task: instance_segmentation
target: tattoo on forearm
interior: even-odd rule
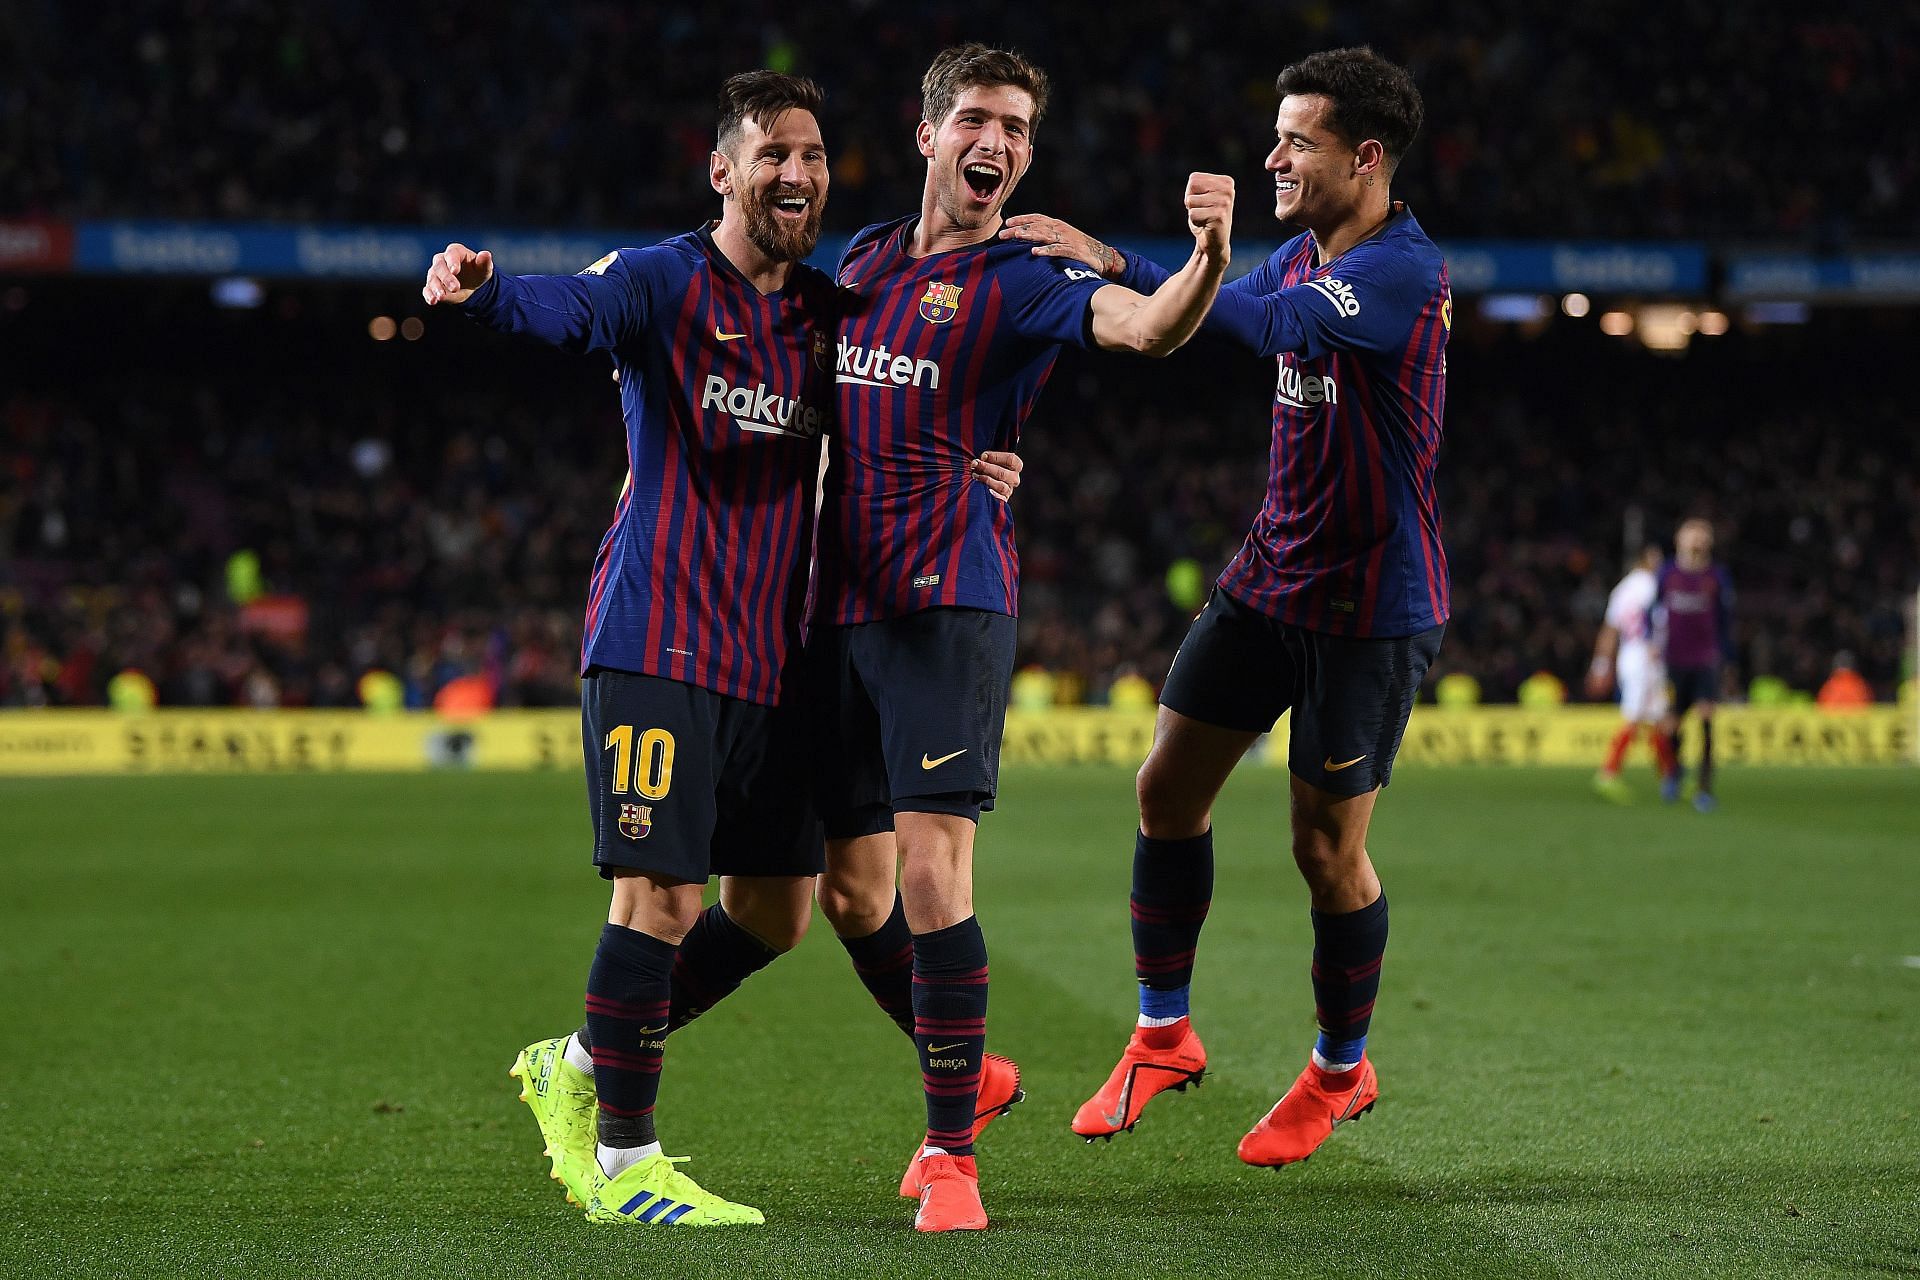
[[[1110,278],[1116,278],[1124,273],[1126,264],[1124,258],[1118,251],[1102,242],[1095,240],[1092,244],[1093,253],[1100,259],[1100,269],[1102,274]]]

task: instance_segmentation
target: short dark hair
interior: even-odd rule
[[[767,129],[786,110],[801,109],[817,115],[824,101],[824,94],[818,85],[810,79],[770,70],[754,70],[733,75],[723,83],[719,97],[719,118],[716,149],[730,156],[739,143],[742,121],[750,119]]]
[[[946,49],[936,56],[922,79],[923,119],[936,126],[940,125],[961,93],[967,88],[1008,86],[1025,91],[1034,101],[1031,125],[1036,126],[1045,111],[1050,93],[1050,81],[1045,71],[1015,51],[998,49],[974,41]]]
[[[1379,141],[1385,151],[1389,170],[1395,168],[1417,135],[1423,121],[1423,102],[1412,77],[1404,68],[1376,54],[1368,45],[1316,52],[1286,67],[1275,80],[1280,95],[1324,95],[1332,103],[1325,124],[1352,146],[1371,139]]]

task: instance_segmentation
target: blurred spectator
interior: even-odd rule
[[[1833,711],[1855,710],[1873,703],[1872,691],[1855,668],[1853,654],[1842,650],[1835,658],[1832,672],[1819,689],[1815,702],[1824,710]]]
[[[1413,69],[1428,102],[1428,124],[1402,179],[1427,227],[1440,236],[1764,237],[1815,242],[1912,234],[1920,195],[1920,131],[1886,125],[1907,117],[1920,56],[1920,6],[1741,6],[1738,17],[1705,0],[1619,0],[1599,6],[1388,0],[1362,7],[1301,0],[1254,6],[1211,0],[1173,6],[1142,0],[1065,7],[987,0],[960,9],[926,0],[808,6],[749,0],[720,11],[696,4],[532,5],[473,0],[384,5],[232,0],[185,6],[153,0],[94,6],[27,1],[9,6],[0,84],[0,207],[16,214],[683,228],[707,218],[712,194],[697,180],[712,142],[714,90],[726,74],[763,64],[813,75],[827,88],[835,222],[848,228],[895,215],[920,189],[911,130],[919,115],[918,78],[934,51],[958,39],[1006,33],[1053,74],[1058,92],[1024,202],[1111,231],[1180,234],[1179,185],[1190,168],[1224,170],[1256,184],[1279,65],[1319,48],[1367,42]],[[1802,146],[1780,163],[1782,120],[1797,138],[1847,139],[1846,146]],[[420,76],[422,51],[452,73]]]

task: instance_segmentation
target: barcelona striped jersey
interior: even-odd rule
[[[1252,272],[1224,286],[1204,326],[1277,361],[1266,499],[1238,553],[1217,581],[1229,595],[1277,619],[1310,630],[1361,638],[1414,635],[1446,621],[1451,603],[1435,486],[1446,386],[1446,347],[1451,321],[1450,280],[1441,254],[1404,205],[1397,205],[1385,225],[1362,242],[1321,266],[1312,234],[1295,236]],[[1138,288],[1165,272],[1130,256],[1127,282]]]
[[[985,450],[1012,450],[1064,344],[1091,344],[1090,296],[1107,282],[1081,264],[1033,256],[1023,242],[996,240],[915,259],[908,251],[915,216],[863,229],[849,244],[839,267],[841,319],[835,354],[837,408],[820,518],[811,621],[848,625],[948,605],[1016,615],[1019,571],[1011,512],[970,473],[971,460]]]
[[[783,290],[762,296],[701,229],[646,248],[619,249],[577,276],[496,276],[465,302],[466,312],[496,330],[534,337],[573,352],[610,352],[616,368],[627,439],[628,473],[590,577],[581,669],[597,666],[669,678],[756,703],[773,704],[802,621],[821,439],[833,416],[833,282],[821,272],[795,264]]]
[[[1665,653],[1669,667],[1702,668],[1733,658],[1730,619],[1734,593],[1731,577],[1724,565],[1712,564],[1700,570],[1689,570],[1670,560],[1661,566],[1656,579],[1656,603],[1664,618],[1666,632]]]

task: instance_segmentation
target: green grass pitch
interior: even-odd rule
[[[1196,975],[1196,1017],[1213,1057],[1206,1088],[1156,1101],[1134,1135],[1089,1147],[1066,1124],[1122,1047],[1133,1004],[1125,898],[1132,844],[1131,776],[1123,770],[1014,771],[979,843],[979,898],[993,963],[992,1045],[1023,1062],[1029,1096],[981,1144],[990,1233],[918,1239],[894,1186],[922,1122],[916,1069],[905,1042],[871,1005],[825,927],[671,1044],[660,1110],[662,1136],[707,1186],[765,1209],[768,1226],[729,1233],[593,1229],[564,1204],[506,1070],[521,1044],[574,1026],[605,891],[585,863],[580,782],[570,774],[12,781],[0,782],[0,1038],[10,1064],[0,1089],[0,1275],[781,1276],[1831,1276],[1920,1272],[1920,789],[1913,771],[1727,771],[1716,815],[1658,805],[1604,806],[1578,771],[1404,770],[1381,804],[1371,845],[1393,901],[1393,934],[1373,1037],[1383,1102],[1303,1167],[1261,1172],[1238,1165],[1232,1147],[1301,1065],[1311,1036],[1306,903],[1285,851],[1284,774],[1245,770],[1219,805],[1219,880]]]

